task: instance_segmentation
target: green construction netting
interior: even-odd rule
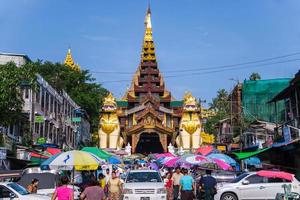
[[[251,152],[242,152],[236,153],[238,152],[233,152],[234,155],[237,156],[238,159],[241,160],[249,158],[259,154],[270,149],[270,147],[266,148],[259,150]]]
[[[275,96],[289,85],[290,78],[284,78],[282,79],[258,80],[257,81],[245,80],[242,89],[242,101],[244,116],[251,121],[260,120],[270,122],[283,122],[285,119],[285,113],[284,102],[282,101],[277,102],[277,115],[276,115],[274,103],[267,103],[272,100],[274,96]]]

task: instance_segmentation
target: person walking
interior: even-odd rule
[[[172,173],[168,173],[166,178],[166,182],[165,187],[167,191],[167,200],[173,200],[174,196],[173,198],[173,186]]]
[[[31,184],[27,186],[27,190],[31,193],[37,193],[39,181],[38,179],[34,178],[31,183]]]
[[[181,172],[181,171],[180,167],[176,167],[175,172],[175,174],[174,172],[172,176],[173,188],[173,199],[176,200],[178,199],[179,195],[179,190],[180,184],[179,182],[181,178],[184,175]]]
[[[100,187],[104,190],[105,188],[106,183],[105,178],[105,177],[101,172],[98,176],[98,179]]]
[[[61,179],[61,186],[57,187],[53,195],[52,196],[51,200],[74,200],[74,193],[73,189],[72,189],[68,187],[69,182],[69,178],[67,176],[63,176]]]
[[[204,199],[207,200],[213,200],[216,193],[217,192],[216,189],[217,182],[215,178],[211,176],[211,170],[207,170],[206,173],[206,175],[201,178],[199,182],[200,189],[204,190]]]
[[[180,180],[179,182],[180,184],[180,194],[181,192],[180,199],[183,200],[193,200],[194,198],[194,192],[193,192],[195,187],[194,184],[194,179],[188,174],[188,170],[186,169],[183,170],[183,175]]]
[[[108,182],[108,188],[109,196],[110,200],[119,200],[120,198],[121,193],[122,189],[122,183],[121,181],[117,176],[115,171],[113,171],[111,175],[112,175],[111,179]]]
[[[104,192],[104,190],[100,187],[98,182],[95,180],[91,180],[91,182],[89,186],[85,188],[81,195],[80,194],[80,199],[85,200],[104,200],[106,198]]]

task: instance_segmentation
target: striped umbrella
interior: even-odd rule
[[[86,152],[73,150],[75,151],[62,152],[64,153],[57,154],[51,157],[45,161],[41,164],[41,169],[66,170],[96,170],[101,162],[101,161],[91,154]]]

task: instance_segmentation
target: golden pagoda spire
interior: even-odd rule
[[[71,52],[71,50],[69,47],[64,63],[65,65],[76,71],[80,71],[80,67],[77,63],[76,65],[75,62],[73,60]]]
[[[152,35],[152,28],[151,19],[151,15],[150,4],[147,9],[147,11],[144,24],[145,24],[145,32],[143,42],[142,57],[142,62],[144,62],[151,61],[156,62],[155,50],[154,43]]]

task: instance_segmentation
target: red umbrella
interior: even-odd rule
[[[46,153],[47,152],[52,155],[55,155],[62,152],[60,149],[56,148],[53,148],[49,147],[46,149]]]
[[[208,145],[206,146],[204,146],[197,149],[196,153],[199,154],[206,156],[207,155],[212,152],[214,148],[212,147],[214,146]]]
[[[271,171],[265,170],[261,170],[256,173],[256,174],[263,177],[274,178],[280,178],[285,179],[291,181],[292,181],[294,176],[293,174],[281,171]]]

